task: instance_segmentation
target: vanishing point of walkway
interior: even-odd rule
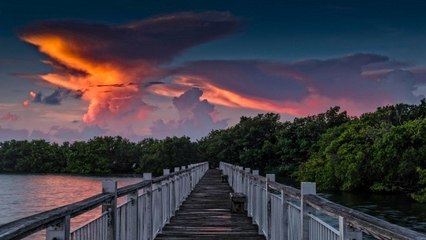
[[[190,195],[171,219],[170,223],[166,225],[156,239],[225,239],[241,239],[258,240],[265,239],[262,235],[258,235],[258,227],[252,223],[252,219],[241,213],[231,213],[230,209],[231,207],[229,194],[232,190],[228,183],[222,183],[220,171],[216,169],[209,169]]]

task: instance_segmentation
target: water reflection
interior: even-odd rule
[[[54,208],[69,204],[74,202],[79,201],[101,192],[102,180],[107,178],[101,177],[90,177],[57,175],[26,175],[0,174],[0,225],[25,217]],[[72,219],[71,226],[75,228],[99,215],[101,210],[98,208]],[[141,181],[141,178],[112,178],[118,181],[119,187]],[[26,239],[43,239],[44,231],[34,234]],[[124,200],[120,199],[120,202]]]
[[[384,194],[362,193],[323,193],[321,195],[329,200],[366,213],[373,216],[383,219],[392,223],[416,230],[420,232],[426,232],[426,204],[421,204],[414,201],[407,196],[402,194]]]

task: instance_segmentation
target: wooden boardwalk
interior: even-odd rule
[[[171,219],[170,223],[166,225],[156,239],[160,240],[165,239],[254,239],[265,239],[262,235],[258,235],[258,228],[246,214],[231,213],[230,206],[229,194],[232,190],[228,183],[222,183],[220,171],[216,169],[209,169],[190,195]]]

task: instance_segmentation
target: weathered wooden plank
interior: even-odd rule
[[[166,239],[168,240],[175,239],[251,239],[255,240],[266,239],[258,233],[258,227],[252,223],[252,220],[244,214],[230,213],[231,205],[229,195],[232,190],[228,183],[222,183],[220,170],[210,169],[195,188],[191,194],[182,205],[176,215],[171,219],[170,224],[166,225],[156,239]]]

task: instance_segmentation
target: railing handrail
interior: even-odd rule
[[[366,233],[380,239],[382,238],[391,239],[426,239],[426,235],[415,231],[386,221],[362,212],[341,205],[330,201],[317,195],[313,195],[309,194],[304,196],[304,200],[311,206],[316,209],[330,216],[337,217],[341,216],[345,218],[348,225],[361,230]]]
[[[116,194],[108,193],[101,193],[79,201],[49,210],[23,218],[1,225],[0,226],[0,239],[9,239],[22,238],[41,230],[60,221],[68,216],[73,217],[80,215],[99,206],[104,202],[114,198]],[[180,175],[200,166],[205,163],[196,163],[198,164],[193,164],[189,167],[185,169],[155,178],[130,185],[125,186],[117,189],[117,197],[123,196],[135,191],[163,181],[172,177]]]
[[[333,217],[344,217],[347,225],[351,226],[375,237],[381,239],[407,239],[426,240],[426,234],[421,233],[386,221],[351,208],[346,207],[328,200],[317,195],[307,194],[309,195],[304,195],[304,202],[319,211]],[[268,180],[268,191],[272,189],[276,191],[281,192],[290,197],[298,199],[301,199],[301,192],[299,189]],[[242,167],[237,166],[224,162],[220,162],[224,165],[230,167],[235,171],[249,178],[259,180],[262,184],[267,182],[267,178],[259,175],[253,175],[252,173],[244,171]]]

